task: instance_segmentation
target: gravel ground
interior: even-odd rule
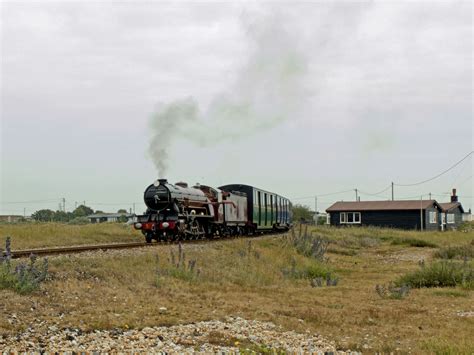
[[[293,353],[343,354],[352,352],[337,351],[334,344],[318,335],[312,334],[302,334],[291,331],[287,333],[272,323],[244,319],[237,317],[229,317],[224,321],[210,321],[167,327],[149,327],[138,330],[130,330],[116,329],[90,332],[86,333],[78,329],[58,329],[54,326],[47,327],[45,331],[40,332],[30,327],[25,332],[13,337],[0,338],[0,348],[4,354],[8,353],[25,352],[51,353],[58,352],[153,352],[182,353],[238,353],[247,349],[257,352],[268,348]]]

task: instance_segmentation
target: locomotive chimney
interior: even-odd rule
[[[458,196],[456,194],[456,190],[454,187],[452,190],[451,202],[458,202]]]
[[[168,183],[167,179],[158,179],[158,180],[161,186],[161,184],[167,184]]]

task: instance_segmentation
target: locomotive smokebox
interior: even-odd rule
[[[167,179],[160,179],[153,184],[147,187],[144,193],[144,201],[147,207],[152,210],[156,211],[160,211],[165,209],[169,207],[171,200],[170,192],[167,186]]]

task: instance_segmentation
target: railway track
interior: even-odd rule
[[[12,250],[11,255],[12,259],[29,257],[32,254],[39,256],[66,254],[74,254],[88,251],[120,249],[126,249],[164,245],[176,244],[181,243],[185,244],[190,243],[196,244],[197,243],[201,243],[221,241],[231,240],[243,238],[250,239],[256,238],[256,236],[248,237],[250,236],[234,236],[236,237],[231,237],[211,239],[183,240],[181,241],[165,241],[153,243],[140,242],[118,243],[114,243],[91,245],[86,245],[66,246],[46,248]],[[260,236],[274,236],[282,233],[269,233],[267,234],[263,234]],[[2,252],[0,248],[0,253]]]
[[[115,243],[92,245],[66,246],[47,248],[30,249],[14,250],[11,251],[11,258],[21,258],[28,257],[32,254],[39,256],[44,255],[70,254],[83,252],[88,251],[100,250],[121,249],[127,249],[155,245],[157,244],[148,244],[144,242],[133,242],[129,243]]]

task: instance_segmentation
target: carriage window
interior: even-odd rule
[[[273,211],[274,207],[273,200],[273,195],[271,195],[270,198],[270,224],[273,224]]]
[[[265,209],[265,226],[267,223],[267,195],[268,194],[264,193],[264,197]]]
[[[261,201],[262,203],[261,198],[261,192],[259,191],[257,192],[258,196],[258,224],[261,224]]]

